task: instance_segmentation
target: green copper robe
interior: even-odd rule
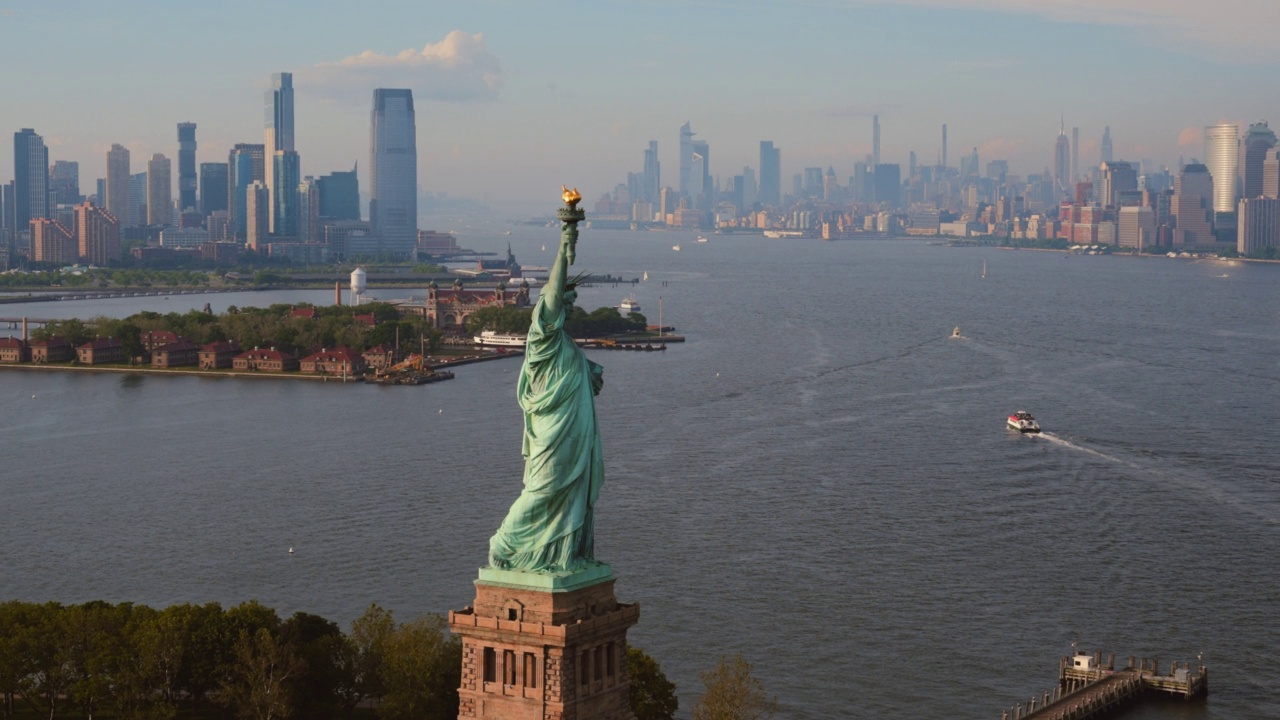
[[[603,482],[603,459],[593,396],[602,383],[600,366],[588,360],[584,353],[563,330],[564,319],[576,293],[571,289],[565,293],[565,273],[573,250],[569,232],[576,241],[576,227],[566,227],[556,262],[535,306],[517,392],[525,416],[522,449],[525,460],[523,490],[490,542],[489,565],[502,569],[550,572],[574,571],[594,561],[593,508]]]

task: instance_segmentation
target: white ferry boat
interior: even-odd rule
[[[623,300],[618,307],[619,311],[625,313],[639,312],[642,306],[632,297]]]
[[[1040,433],[1041,429],[1038,423],[1029,412],[1020,410],[1008,416],[1007,423],[1008,428],[1023,433]]]
[[[703,236],[699,236],[695,239],[697,243],[706,243],[709,241],[707,237]]]
[[[499,347],[518,347],[522,348],[526,346],[527,336],[523,335],[504,333],[500,333],[490,330],[484,330],[479,335],[475,335],[473,339],[476,345]]]

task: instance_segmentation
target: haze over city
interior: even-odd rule
[[[295,74],[297,147],[306,176],[359,167],[366,188],[372,89],[410,87],[417,102],[420,190],[483,200],[496,209],[532,211],[553,201],[560,182],[576,184],[592,199],[638,170],[647,141],[658,140],[664,185],[675,184],[679,125],[687,120],[712,149],[711,175],[726,178],[758,163],[759,140],[771,140],[782,149],[783,179],[808,166],[833,166],[841,179],[872,150],[871,116],[880,115],[882,159],[905,165],[912,150],[924,165],[938,160],[941,124],[948,124],[951,164],[975,146],[983,160],[1007,159],[1013,173],[1036,173],[1051,165],[1060,119],[1080,130],[1080,165],[1096,164],[1103,127],[1110,125],[1115,157],[1167,166],[1203,155],[1205,125],[1268,120],[1280,87],[1279,17],[1257,2],[1041,2],[1032,7],[1009,0],[920,0],[897,2],[806,2],[427,3],[413,2],[206,5],[147,2],[114,8],[85,2],[0,5],[0,41],[24,66],[0,79],[0,124],[9,131],[32,127],[46,139],[50,160],[77,160],[86,191],[104,174],[107,149],[120,142],[137,158],[177,154],[176,122],[199,124],[199,161],[223,161],[234,143],[262,141],[262,96],[275,72]],[[0,147],[0,169],[14,167],[8,143]]]

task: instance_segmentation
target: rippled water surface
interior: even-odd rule
[[[1262,718],[1279,716],[1273,655],[1280,644],[1280,465],[1280,266],[950,248],[914,241],[823,242],[716,236],[703,245],[676,234],[584,231],[577,256],[585,269],[650,279],[633,290],[649,319],[677,326],[690,340],[663,353],[594,353],[607,375],[599,406],[608,477],[597,514],[597,554],[615,566],[620,598],[643,607],[630,639],[656,657],[678,686],[686,713],[699,695],[698,673],[727,653],[743,651],[790,718],[910,716],[998,718],[1000,710],[1049,689],[1072,642],[1108,653],[1191,660],[1202,652],[1212,674],[1211,698],[1203,707],[1162,706],[1131,713],[1140,718]],[[454,381],[423,387],[373,387],[298,382],[0,371],[4,522],[0,524],[0,597],[75,602],[98,598],[151,604],[258,599],[286,613],[306,609],[346,624],[374,601],[404,618],[468,605],[487,541],[518,492],[520,417],[514,398],[517,360],[459,368]],[[0,315],[69,316],[297,301],[329,302],[331,291],[0,306]],[[521,262],[545,265],[556,240],[553,230],[517,227],[511,237],[461,236],[477,246],[511,241]],[[1016,408],[1034,412],[1047,431],[1040,437],[1011,435],[1002,422]],[[617,304],[630,288],[585,288],[582,305]]]

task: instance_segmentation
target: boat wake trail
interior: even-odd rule
[[[1031,437],[1045,440],[1055,444],[1085,453],[1106,461],[1138,470],[1145,469],[1137,464],[1078,444],[1049,432],[1034,433]]]

